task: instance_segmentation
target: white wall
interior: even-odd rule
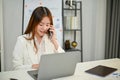
[[[83,24],[83,55],[84,61],[94,60],[103,59],[104,59],[104,52],[105,36],[105,28],[106,22],[105,24],[106,20],[106,0],[79,0],[82,1],[82,6],[83,4],[82,8],[83,14],[82,12]]]
[[[106,0],[95,0],[97,1],[96,6],[96,21],[95,36],[95,45],[94,54],[95,52],[94,59],[96,60],[100,59],[104,59],[105,53],[105,38],[106,24]]]
[[[22,31],[22,12],[23,4],[22,6],[23,0],[3,0],[3,16],[4,32],[4,54],[5,52],[4,57],[5,65],[4,63],[5,69],[6,70],[11,70],[12,66],[12,61],[11,63],[12,59],[12,55],[13,49],[15,45],[16,41],[16,37],[19,35],[21,35]]]
[[[83,7],[83,47],[84,61],[100,59],[103,59],[104,57],[104,46],[105,40],[104,42],[105,36],[105,21],[106,9],[105,11],[106,5],[106,0],[81,0],[83,4],[82,3]],[[16,37],[22,33],[22,16],[23,0],[3,0],[3,13],[4,35],[4,42],[5,58],[4,56],[5,64],[5,70],[11,70],[12,66],[12,62],[11,64],[12,58],[12,53],[14,46],[16,42]]]
[[[0,64],[1,66],[0,66],[1,71],[3,71],[3,69],[4,67],[3,67],[3,64],[4,64],[3,62],[4,62],[3,59],[4,56],[3,56],[3,52],[5,52],[3,51],[3,16],[2,16],[2,11],[3,11],[2,9],[4,9],[2,8],[2,0],[0,0]],[[2,65],[1,64],[2,64]]]

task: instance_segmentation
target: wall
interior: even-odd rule
[[[22,6],[23,0],[3,0],[3,22],[4,26],[3,24],[4,28],[4,59],[5,65],[4,63],[5,69],[6,70],[11,70],[12,66],[12,61],[11,63],[12,59],[12,54],[14,46],[15,46],[16,38],[19,34],[20,36],[22,32]]]
[[[104,46],[105,40],[104,42],[105,36],[105,23],[106,19],[105,18],[106,12],[105,7],[106,9],[106,0],[82,0],[83,6],[83,39],[83,47],[84,61],[94,60],[103,59],[104,57]],[[5,64],[4,63],[5,69],[6,70],[11,70],[12,66],[12,51],[13,51],[16,40],[16,37],[22,33],[22,16],[23,0],[3,0],[3,15],[4,33],[4,48],[5,54],[4,58]]]
[[[4,63],[4,56],[3,43],[3,9],[2,0],[0,0],[0,71],[3,71],[4,69],[4,65],[3,67]]]
[[[97,22],[96,20],[96,24],[95,28],[96,26],[95,31],[95,44],[94,55],[95,53],[94,58],[95,60],[102,59],[104,59],[105,51],[105,38],[106,24],[106,0],[95,0],[97,1],[96,6],[96,18]]]
[[[105,36],[105,27],[106,23],[105,25],[106,19],[106,0],[79,0],[82,1],[82,6],[83,4],[82,8],[83,14],[82,12],[83,17],[82,15],[83,21],[83,55],[84,61],[95,60],[104,59],[104,52]]]

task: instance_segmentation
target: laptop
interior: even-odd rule
[[[76,63],[80,62],[80,52],[78,51],[79,52],[75,51],[73,51],[71,52],[60,53],[52,54],[42,55],[41,58],[40,63],[39,70],[36,70],[28,71],[28,74],[36,80],[51,80],[57,78],[69,76],[73,75],[75,70],[76,64]]]

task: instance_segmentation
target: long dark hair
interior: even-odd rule
[[[34,38],[35,34],[35,29],[37,25],[41,22],[43,18],[47,16],[50,20],[50,24],[53,25],[53,20],[52,15],[50,11],[47,7],[39,6],[41,7],[37,7],[33,12],[31,16],[26,30],[24,34],[27,34],[32,35],[28,38],[25,39],[30,40],[34,39],[32,40],[34,40],[34,44],[36,51],[38,50],[36,46]]]

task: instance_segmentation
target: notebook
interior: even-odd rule
[[[96,75],[104,77],[108,75],[117,70],[116,68],[109,67],[101,65],[99,65],[97,66],[85,71],[85,72]]]
[[[69,76],[73,75],[75,70],[76,64],[76,63],[80,62],[80,52],[74,51],[71,52],[59,53],[44,55],[41,56],[40,64],[38,72],[37,70],[35,71],[28,71],[29,74],[36,80],[49,80],[62,77]]]

